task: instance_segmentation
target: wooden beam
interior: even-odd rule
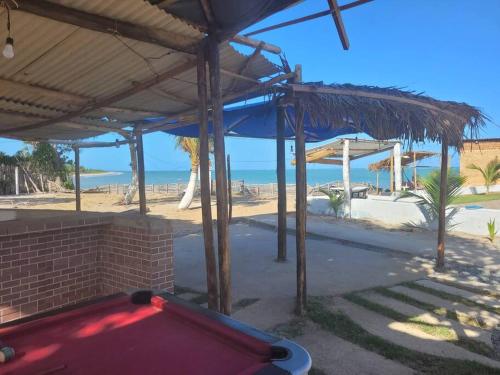
[[[231,314],[232,299],[231,282],[231,265],[229,237],[227,194],[227,181],[225,161],[224,127],[223,122],[223,104],[221,94],[220,65],[219,47],[215,34],[209,34],[208,39],[208,48],[212,113],[214,133],[214,148],[216,175],[217,218],[217,226],[219,261],[219,277],[221,308],[221,312],[227,315]]]
[[[244,45],[250,47],[257,48],[260,46],[261,49],[268,52],[275,54],[281,54],[282,51],[280,47],[258,40],[253,39],[246,36],[240,35],[236,35],[230,39],[230,41],[239,44]]]
[[[370,156],[387,151],[393,149],[394,146],[393,145],[382,148],[380,148],[376,150],[358,155],[350,157],[350,159],[351,161],[366,157]]]
[[[302,17],[294,19],[270,26],[255,30],[250,32],[243,35],[247,37],[265,32],[274,30],[288,26],[300,23],[322,17],[331,15],[332,13],[330,9],[328,10],[322,11],[315,13]],[[373,1],[374,0],[359,0],[338,7],[341,11],[353,8],[354,7]]]
[[[315,87],[311,85],[304,85],[290,84],[289,87],[295,92],[305,92],[325,94],[332,94],[350,96],[355,96],[376,99],[388,100],[401,103],[414,105],[434,111],[443,113],[463,121],[468,120],[452,112],[429,103],[428,103],[415,99],[384,94],[369,92],[358,90],[334,88],[335,87]]]
[[[277,261],[282,262],[286,261],[287,257],[286,239],[287,233],[287,224],[286,220],[287,212],[286,180],[285,141],[285,108],[278,104],[277,111],[277,132],[276,141],[277,163],[276,167],[277,173],[278,197],[278,226],[277,230],[278,234],[278,248]]]
[[[129,132],[120,128],[108,128],[95,125],[76,122],[72,121],[70,122],[65,122],[59,125],[66,127],[74,129],[94,131],[101,132],[115,132],[121,134],[128,134]],[[28,113],[11,110],[0,109],[0,113],[18,117],[23,118],[30,122],[33,119],[47,119],[54,118],[46,115],[29,113]]]
[[[75,187],[76,201],[75,203],[76,207],[75,207],[77,212],[81,212],[81,201],[80,180],[80,151],[78,147],[74,147],[75,161]]]
[[[308,162],[310,163],[319,164],[338,165],[343,165],[343,161],[339,159],[330,159],[324,158],[326,159],[320,159]]]
[[[72,105],[80,106],[96,100],[95,98],[88,97],[65,92],[58,90],[38,85],[24,83],[0,78],[0,86],[10,90],[18,90],[27,91],[31,94],[54,99]],[[145,117],[152,116],[157,116],[168,115],[164,112],[159,112],[145,111],[132,108],[114,107],[102,107],[100,110],[114,114],[118,113],[133,114]],[[57,108],[58,111],[65,112],[69,111],[66,109]]]
[[[245,81],[250,82],[255,84],[259,84],[260,82],[259,80],[240,74],[228,70],[222,69],[221,68],[221,73],[227,76],[232,77],[236,79]]]
[[[208,309],[219,311],[217,272],[216,256],[214,246],[213,227],[211,207],[209,146],[208,123],[208,99],[206,69],[206,49],[200,47],[197,58],[197,83],[199,103],[199,110],[200,174],[201,206],[202,206],[202,221],[204,240],[208,301]]]
[[[304,118],[304,110],[298,98],[295,104],[295,141],[296,163],[296,246],[297,268],[297,289],[296,312],[299,315],[304,315],[307,302],[306,261],[306,243],[305,245],[306,233],[307,201],[307,188],[305,147]],[[300,65],[296,65],[295,70],[296,75],[295,82],[302,82],[302,69]]]
[[[70,145],[74,148],[99,148],[114,147],[118,147],[125,144],[135,143],[135,140],[131,139],[123,140],[117,140],[114,142],[79,142],[63,140],[50,139],[46,143],[53,144],[57,144]]]
[[[443,137],[442,143],[440,179],[439,204],[438,229],[437,254],[436,263],[436,269],[441,270],[444,268],[445,262],[445,244],[446,222],[446,211],[447,201],[446,201],[448,185],[448,145],[446,137]]]
[[[334,22],[342,44],[344,50],[349,50],[349,42],[348,38],[342,18],[339,7],[336,0],[328,0],[328,2],[332,15]]]
[[[146,215],[147,211],[146,202],[145,179],[144,149],[143,144],[142,129],[138,128],[134,130],[136,141],[137,156],[138,166],[138,179],[139,195],[140,215]]]
[[[70,120],[75,117],[79,117],[86,113],[91,112],[103,107],[108,106],[149,88],[186,71],[194,67],[196,63],[196,59],[191,59],[172,68],[158,75],[153,78],[134,85],[132,87],[113,94],[100,100],[94,101],[72,112],[70,112],[57,118],[46,120],[41,122],[20,127],[4,129],[0,130],[0,135],[14,133],[27,130],[38,129],[57,123]]]
[[[213,28],[215,29],[217,27],[215,18],[212,9],[211,5],[209,0],[199,0],[201,4],[203,12],[204,15],[208,25],[209,25],[209,28]]]
[[[21,11],[47,18],[60,22],[69,24],[86,29],[94,31],[128,38],[137,41],[149,43],[170,49],[176,51],[190,54],[194,54],[199,40],[194,38],[187,37],[183,35],[157,28],[152,28],[86,12],[47,1],[43,0],[25,0],[17,2],[18,6],[11,9],[14,11]]]

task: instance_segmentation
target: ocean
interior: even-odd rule
[[[111,174],[83,176],[81,178],[81,187],[85,189],[92,188],[102,185],[115,184],[128,184],[131,180],[131,171],[122,171]],[[243,180],[248,184],[263,184],[276,182],[276,170],[231,170],[232,180]],[[186,183],[189,178],[189,171],[146,171],[146,184]],[[342,181],[342,168],[333,168],[329,169],[307,169],[307,181],[309,185],[320,184],[337,181]],[[355,183],[367,183],[376,184],[376,173],[371,172],[364,168],[351,168],[351,181]],[[383,188],[388,188],[390,183],[389,172],[381,172],[379,178],[379,185]],[[286,173],[287,184],[295,184],[295,169],[288,169]],[[404,168],[403,182],[412,178],[413,170]],[[421,176],[427,174],[433,169],[429,168],[419,168],[418,172]]]

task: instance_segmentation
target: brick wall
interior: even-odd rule
[[[167,229],[163,221],[152,221],[145,218],[137,218],[133,224],[121,218],[116,218],[113,225],[104,235],[102,256],[100,264],[102,268],[102,285],[104,294],[110,294],[130,288],[143,288],[173,291],[173,243],[172,231]]]
[[[467,168],[470,164],[475,164],[482,168],[486,166],[488,162],[497,157],[500,159],[500,140],[496,140],[475,142],[465,142],[464,147],[460,154],[460,174],[467,177],[466,186],[484,186],[484,179],[479,171],[472,170]]]
[[[166,220],[134,216],[118,217],[83,214],[59,218],[26,220],[1,223],[0,244],[0,323],[90,299],[95,297],[135,288],[149,288],[173,291],[172,235],[170,226]]]

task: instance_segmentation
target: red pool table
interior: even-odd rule
[[[230,374],[306,374],[311,365],[310,355],[302,348],[290,341],[273,336],[216,313],[181,300],[170,294],[162,294],[153,297],[144,304],[133,304],[129,296],[122,295],[61,311],[55,311],[33,319],[5,324],[0,328],[0,339],[16,350],[16,357],[11,361],[0,365],[0,373],[6,375],[78,375],[171,374],[178,375],[215,374],[219,375]]]

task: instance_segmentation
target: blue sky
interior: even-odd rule
[[[441,99],[464,102],[478,107],[488,115],[491,120],[481,137],[500,137],[500,4],[499,0],[472,1],[468,0],[376,0],[370,3],[343,12],[343,18],[351,45],[350,51],[343,51],[331,17],[322,18],[255,36],[281,47],[291,65],[302,64],[304,81],[317,81],[403,87]],[[273,141],[226,138],[226,149],[231,155],[233,169],[273,169],[275,164],[275,145]],[[147,170],[183,170],[189,168],[188,157],[175,149],[173,137],[163,134],[149,134],[145,138],[145,161]],[[82,164],[89,167],[111,170],[129,170],[128,148],[119,148],[86,150],[81,154]],[[282,12],[254,26],[250,30],[273,24],[326,9],[327,0],[306,0],[302,4]],[[0,152],[13,153],[22,147],[22,143],[0,138]],[[354,167],[362,167],[378,158],[374,157],[355,161]],[[427,144],[417,147],[421,149],[439,150],[439,145]],[[457,166],[458,158],[454,151],[453,164]],[[97,139],[109,140],[115,137],[108,135]],[[339,0],[340,4],[350,2]],[[310,166],[316,168],[325,166]]]

